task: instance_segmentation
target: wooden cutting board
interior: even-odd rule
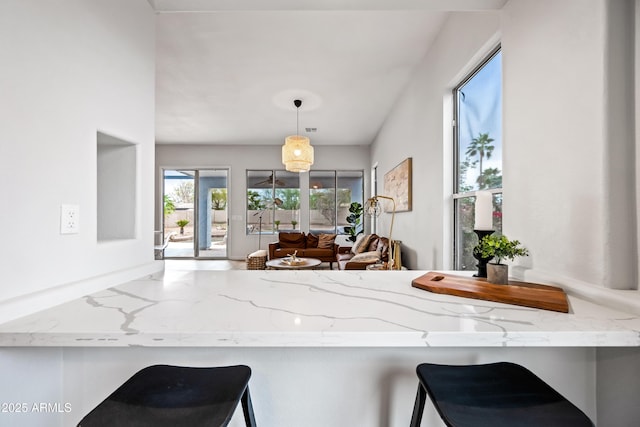
[[[509,281],[509,285],[498,285],[487,282],[486,279],[453,275],[434,272],[429,272],[412,281],[412,286],[418,288],[432,292],[437,293],[517,305],[554,311],[568,313],[569,309],[567,298],[563,289],[558,287],[546,285],[515,281]]]

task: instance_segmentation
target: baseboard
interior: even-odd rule
[[[28,315],[107,288],[159,272],[164,270],[164,261],[154,261],[149,263],[69,283],[64,284],[47,289],[0,302],[0,323],[2,323]]]

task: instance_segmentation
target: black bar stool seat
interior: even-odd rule
[[[227,426],[239,402],[242,402],[246,427],[256,427],[248,384],[251,374],[250,368],[244,365],[219,367],[184,367],[164,365],[153,365],[145,368],[136,373],[81,420],[77,427],[95,427],[118,426],[137,427],[214,426]]]
[[[591,420],[578,408],[529,370],[517,364],[504,362],[479,365],[441,365],[425,363],[417,366],[419,385],[410,427],[419,427],[422,417],[427,393],[439,415],[448,427],[593,427]]]

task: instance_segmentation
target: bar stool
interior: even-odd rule
[[[421,422],[427,393],[439,415],[448,427],[587,427],[593,427],[591,420],[578,408],[529,370],[517,364],[504,362],[490,364],[453,366],[424,363],[417,366],[419,384],[410,427],[419,427]]]
[[[218,367],[184,367],[164,365],[153,365],[145,368],[136,373],[81,420],[77,427],[96,427],[117,426],[140,427],[144,426],[163,427],[188,426],[192,427],[207,426],[227,426],[239,402],[242,402],[246,427],[256,426],[248,385],[252,370],[245,365]]]

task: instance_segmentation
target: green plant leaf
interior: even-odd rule
[[[477,247],[478,248],[473,250],[481,254],[483,258],[489,258],[493,257],[499,265],[503,259],[508,259],[512,261],[519,256],[525,256],[529,255],[528,250],[520,245],[519,240],[509,240],[505,235],[490,235],[484,237],[479,243]]]

